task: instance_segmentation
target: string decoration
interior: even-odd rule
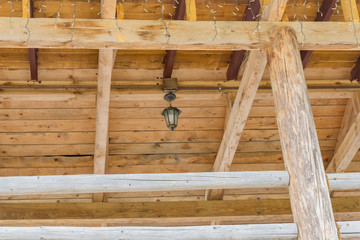
[[[178,5],[175,5],[180,3],[176,0],[173,1],[172,7],[172,11],[169,13],[170,19],[168,23],[166,23],[165,18],[165,6],[162,0],[158,0],[158,1],[161,5],[161,19],[159,19],[163,24],[165,28],[164,34],[166,38],[166,41],[163,47],[163,49],[167,46],[170,40],[171,36],[170,31],[169,33],[169,28],[177,7],[176,6]]]
[[[100,9],[97,15],[100,15],[100,19],[102,20],[102,12],[104,0],[101,0],[100,3]]]
[[[76,9],[77,1],[75,0],[74,1],[73,7],[74,5],[73,20],[72,24],[71,28],[72,26],[71,41],[72,45],[74,46],[73,42],[74,38],[75,25],[76,21]]]
[[[44,3],[44,0],[41,0],[40,8],[39,9],[39,13],[43,12],[42,11],[42,8],[45,7],[46,9],[46,5],[42,4]]]
[[[9,1],[11,2],[8,1],[9,4],[10,2],[11,6],[11,11],[9,21],[11,29],[12,27],[12,19],[14,11],[15,11],[14,6],[14,1],[13,3],[14,0]]]
[[[339,0],[336,0],[334,8],[332,10],[336,11],[337,15],[336,20],[337,23],[339,21],[340,11],[339,6],[338,8]]]
[[[57,26],[57,22],[60,17],[60,11],[63,4],[63,0],[60,0],[56,15],[55,22],[55,29]]]
[[[92,10],[93,9],[91,0],[88,0],[88,2],[90,10]]]
[[[307,19],[306,12],[309,7],[308,4],[307,0],[306,0],[303,2],[304,10],[303,14],[301,18],[301,20],[297,12],[297,6],[295,0],[292,1],[292,5],[294,12],[294,17],[300,26],[300,30],[303,37],[303,40],[301,44],[303,47],[306,40],[306,36],[303,30],[303,23],[304,19]]]
[[[234,7],[232,9],[232,14],[236,16],[237,16],[237,13],[238,12],[241,10],[238,8],[239,2],[238,4],[238,0],[235,0]],[[235,10],[237,11],[237,12],[236,13]]]
[[[118,19],[118,15],[121,14],[124,18],[125,13],[121,11],[122,7],[121,7],[124,2],[124,0],[119,0],[118,3],[118,11],[116,11],[116,17],[115,15],[116,21],[116,25],[119,32],[122,33],[122,29],[119,24]]]
[[[261,42],[260,27],[260,23],[261,11],[256,15],[253,9],[252,10],[252,6],[255,1],[256,0],[249,0],[248,6],[248,10],[251,12],[252,18],[253,20],[257,22],[257,24],[254,30],[254,34],[258,33],[257,34],[258,36],[259,48],[260,50],[261,46]]]
[[[143,5],[143,10],[147,13],[148,13],[148,9],[147,11],[146,6],[147,0],[144,0]]]
[[[218,34],[217,21],[218,7],[222,8],[222,6],[220,4],[219,0],[217,0],[216,6],[215,7],[215,11],[211,6],[211,2],[212,1],[208,0],[208,3],[206,5],[207,10],[208,10],[210,16],[210,20],[213,24],[213,26],[215,33],[212,39],[208,39],[213,42],[217,37],[219,38]]]
[[[25,8],[26,10],[26,15],[27,19],[26,23],[24,27],[24,33],[27,34],[26,45],[29,41],[31,33],[29,28],[28,27],[29,21],[31,16],[30,15],[30,9],[31,7],[29,1],[31,0],[27,0],[26,4],[24,6],[23,12]]]

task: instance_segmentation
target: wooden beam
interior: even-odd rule
[[[229,171],[232,162],[245,125],[260,82],[264,73],[267,61],[265,51],[257,50],[249,53],[247,61],[240,85],[229,117],[228,118],[223,137],[212,169],[214,172]],[[287,0],[274,1],[269,4],[264,12],[263,20],[281,20],[281,19]],[[217,200],[222,199],[224,193],[222,189],[210,189],[206,191],[205,199],[210,200]],[[276,14],[277,18],[272,17]],[[279,14],[279,9],[282,10]]]
[[[109,139],[108,135],[109,129],[109,110],[110,96],[112,71],[115,60],[116,54],[113,49],[100,49],[99,53],[98,76],[97,81],[98,83],[96,105],[96,128],[95,139],[94,162],[94,174],[106,174],[108,165],[107,159],[108,157]],[[104,0],[102,4],[101,18],[105,19],[114,19],[116,14],[116,0]],[[93,195],[93,201],[98,202],[104,201],[104,194],[100,193]]]
[[[0,225],[5,226],[10,226],[11,220],[15,225],[15,221],[25,220],[30,221],[37,220],[67,220],[67,219],[80,220],[88,219],[92,220],[105,219],[117,221],[122,219],[127,220],[119,224],[128,224],[137,219],[137,225],[150,219],[151,226],[151,220],[156,221],[161,218],[164,220],[178,218],[179,221],[198,221],[203,219],[205,221],[218,220],[223,221],[228,220],[241,221],[245,222],[255,220],[261,221],[263,217],[267,223],[272,223],[271,216],[282,222],[292,222],[292,219],[287,217],[292,213],[289,199],[253,200],[234,200],[212,201],[186,201],[178,202],[174,201],[166,202],[103,202],[93,203],[89,202],[65,203],[0,203]],[[360,197],[347,197],[345,198],[333,198],[332,203],[335,212],[341,214],[340,220],[360,220]],[[275,218],[277,214],[279,218]],[[63,221],[62,224],[67,224]]]
[[[229,66],[228,66],[226,74],[227,80],[230,80],[237,79],[238,73],[241,65],[243,61],[245,54],[245,50],[240,50],[242,51],[233,51],[232,55],[231,56]],[[260,11],[260,0],[256,0],[252,1],[249,1],[249,6],[246,8],[244,18],[243,16],[243,21],[256,21],[261,16],[258,16]]]
[[[260,22],[261,28],[260,36],[261,46],[259,45],[258,38],[249,33],[249,29],[256,29],[257,22],[230,21],[226,22],[217,21],[217,26],[220,38],[213,42],[208,39],[214,36],[213,27],[206,21],[173,21],[170,28],[171,36],[168,44],[164,47],[164,27],[161,22],[154,20],[126,20],[118,21],[121,28],[121,32],[117,29],[116,20],[78,19],[74,34],[76,35],[71,44],[71,36],[73,19],[57,19],[57,28],[55,28],[55,19],[49,18],[29,18],[29,28],[31,32],[31,36],[27,44],[23,31],[26,19],[12,17],[12,29],[9,25],[9,18],[0,18],[0,40],[0,48],[81,48],[92,49],[111,48],[115,49],[172,50],[244,50],[265,49],[269,42],[268,31],[277,26],[288,26],[294,28],[298,36],[302,40],[301,26],[296,22]],[[336,22],[302,22],[303,30],[308,37],[303,46],[299,46],[301,50],[357,50],[358,46],[354,40],[353,25],[348,23]],[[355,22],[355,27],[360,29],[360,22]],[[266,10],[271,9],[267,6]],[[201,34],[192,34],[196,32]]]
[[[328,166],[326,170],[328,172],[344,172],[347,168],[358,151],[360,147],[360,92],[355,92],[353,98],[349,99],[345,111],[340,132],[337,143],[334,156]]]
[[[334,9],[335,9],[336,0],[323,0],[322,4],[319,10],[316,15],[315,20],[316,21],[329,21]],[[312,55],[313,51],[301,51],[301,57],[304,70],[306,66],[306,65],[310,59],[311,55]]]
[[[158,191],[197,190],[211,189],[213,188],[226,189],[251,188],[286,188],[289,184],[289,178],[287,172],[283,171],[253,171],[251,172],[226,172],[182,173],[158,174],[131,174],[81,175],[74,175],[34,176],[4,177],[0,177],[0,185],[3,186],[0,190],[0,195],[6,196],[25,195],[36,195],[90,193],[115,192],[135,192]],[[329,186],[331,190],[353,190],[360,189],[360,173],[342,173],[340,174],[328,174]]]
[[[175,61],[175,59],[177,51],[175,50],[166,50],[167,53],[164,60],[165,65],[164,67],[163,78],[171,78],[172,73]],[[186,7],[185,4],[185,0],[178,0],[176,3],[176,10],[174,18],[174,20],[184,20],[185,15],[185,11]]]
[[[333,214],[327,182],[313,116],[311,111],[311,107],[303,71],[299,49],[294,30],[288,27],[278,27],[269,32],[273,43],[269,46],[268,55],[270,70],[270,75],[275,105],[276,115],[285,165],[290,177],[290,184],[289,189],[292,208],[295,223],[297,223],[300,239],[338,239],[337,230]]]
[[[175,227],[47,227],[0,227],[0,239],[15,240],[19,239],[26,240],[49,239],[76,240],[79,239],[96,240],[100,239],[107,240],[116,240],[120,239],[137,240],[143,239],[156,240],[166,240],[170,239],[177,240],[226,240],[230,239],[237,240],[264,239],[295,239],[299,238],[296,225],[292,223],[284,223],[280,224],[264,224],[242,225],[195,226]],[[341,239],[349,239],[360,238],[360,221],[354,222],[338,222]]]
[[[116,240],[120,239],[135,240],[145,239],[152,240],[166,240],[170,239],[175,240],[223,240],[232,239],[237,240],[260,239],[269,239],[269,235],[276,239],[295,239],[297,235],[296,225],[290,223],[284,224],[268,224],[246,225],[201,226],[179,227],[99,227],[101,228],[82,227],[0,227],[0,238],[10,240],[20,239],[24,240],[47,239],[77,240],[79,239],[96,240],[100,239],[107,240]],[[350,222],[348,225],[360,226]]]

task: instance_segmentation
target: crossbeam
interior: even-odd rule
[[[140,240],[144,239],[153,240],[166,240],[170,239],[175,240],[226,240],[230,239],[235,240],[266,239],[296,239],[298,234],[296,224],[292,223],[285,223],[281,224],[266,224],[232,225],[208,226],[169,227],[0,227],[0,239],[15,240],[19,239],[26,240],[49,239],[76,240],[79,239],[96,240],[100,239],[107,240],[116,240],[120,239],[135,240]],[[338,222],[338,224],[342,239],[352,239],[360,237],[360,221],[353,221],[351,222]]]
[[[128,192],[161,191],[193,190],[214,189],[261,188],[286,188],[289,184],[289,177],[286,171],[253,171],[249,172],[215,172],[193,173],[177,173],[155,174],[116,174],[98,175],[94,174],[88,175],[69,175],[35,176],[0,177],[0,195],[23,195],[56,194],[91,193],[114,192]],[[327,174],[331,190],[351,190],[360,189],[360,173],[341,173],[336,174]]]
[[[300,25],[296,22],[260,22],[261,29],[260,36],[261,45],[257,34],[253,32],[257,27],[258,22],[217,21],[217,26],[219,39],[211,40],[215,33],[212,25],[207,21],[173,21],[168,30],[171,36],[167,45],[166,43],[167,37],[162,23],[155,20],[126,20],[118,21],[119,29],[117,25],[117,20],[77,19],[72,40],[71,36],[73,31],[72,27],[73,19],[37,18],[26,19],[20,18],[0,18],[0,48],[75,48],[98,49],[103,48],[156,50],[160,49],[171,50],[244,50],[265,49],[269,43],[268,30],[278,26],[288,26],[294,29],[299,40],[301,50],[358,50],[358,45],[354,36],[354,27],[360,32],[360,23],[354,23],[334,22],[302,22],[303,33],[307,36],[305,42]],[[29,41],[24,33],[24,27],[27,22],[31,33]],[[11,19],[12,27],[8,24]]]

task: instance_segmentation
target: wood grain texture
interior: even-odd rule
[[[289,177],[287,172],[283,171],[255,171],[247,172],[243,172],[215,172],[193,173],[146,174],[127,174],[87,175],[48,176],[6,177],[0,177],[0,183],[1,184],[0,195],[10,196],[23,195],[37,195],[85,193],[95,193],[110,192],[114,193],[123,192],[168,191],[216,189],[226,189],[285,188],[289,185]],[[344,173],[342,174],[328,174],[329,186],[331,190],[353,190],[360,189],[360,173]]]
[[[145,239],[154,240],[165,240],[169,239],[180,240],[234,240],[276,239],[284,239],[291,240],[298,239],[298,234],[296,224],[290,223],[284,223],[280,224],[264,224],[242,225],[201,226],[171,227],[0,227],[0,238],[8,240],[15,240],[19,239],[28,240],[47,239],[76,240],[96,240],[100,239],[109,240],[127,239],[130,240],[141,240]],[[348,222],[338,222],[342,239],[352,239],[360,237],[360,222]]]
[[[301,58],[294,30],[288,27],[280,27],[272,29],[269,34],[273,44],[269,45],[268,54],[271,79],[280,138],[286,167],[290,177],[290,185],[289,189],[294,219],[297,224],[300,239],[338,239],[338,234],[334,219],[327,182],[315,126],[304,76]]]
[[[360,92],[355,92],[353,97],[349,101],[347,105],[342,123],[341,130],[339,134],[334,156],[332,160],[326,169],[327,172],[344,172],[347,168],[360,148]]]
[[[111,48],[115,49],[172,50],[246,50],[265,49],[269,41],[267,34],[268,30],[277,26],[284,25],[294,28],[298,37],[302,40],[301,27],[307,36],[316,35],[316,37],[308,38],[300,48],[302,50],[358,50],[358,46],[354,40],[352,23],[345,23],[303,22],[301,26],[296,22],[261,22],[261,45],[259,45],[258,38],[248,34],[249,29],[256,29],[257,22],[216,21],[220,39],[209,41],[214,35],[214,28],[206,21],[173,21],[169,30],[172,36],[168,44],[164,47],[165,36],[163,23],[155,20],[122,20],[119,24],[122,29],[120,33],[114,20],[77,19],[77,28],[75,29],[73,41],[70,41],[72,32],[72,19],[59,19],[55,28],[55,19],[31,18],[28,25],[31,30],[31,37],[27,43],[23,31],[26,19],[13,17],[12,22],[12,29],[9,25],[9,18],[1,18],[0,23],[3,27],[0,31],[0,48],[66,48],[92,49]],[[360,23],[356,22],[354,27],[358,28]],[[192,34],[198,32],[202,34]]]
[[[213,171],[228,171],[232,162],[244,128],[258,88],[264,72],[267,62],[265,51],[257,50],[256,51],[252,51],[248,54],[244,72],[231,111],[226,120],[226,126],[221,144],[213,167]],[[280,21],[282,17],[286,4],[287,0],[275,0],[269,3],[264,11],[262,18],[263,21]],[[222,199],[224,192],[220,189],[206,190],[205,199],[215,200]]]

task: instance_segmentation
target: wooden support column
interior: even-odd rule
[[[241,82],[232,108],[229,117],[227,118],[227,122],[223,137],[212,169],[214,172],[219,171],[229,171],[231,165],[244,128],[258,88],[266,66],[267,60],[265,51],[259,50],[251,50],[248,56]],[[287,0],[272,0],[263,12],[262,21],[281,21],[287,1]],[[205,200],[218,200],[223,199],[224,191],[221,189],[207,189],[205,196]]]
[[[355,92],[353,97],[349,99],[346,107],[343,119],[342,124],[338,138],[334,156],[326,169],[327,172],[333,173],[340,172],[344,172],[350,164],[353,158],[354,158],[360,147],[360,92]]]
[[[294,30],[289,27],[278,27],[271,30],[269,36],[271,43],[268,49],[268,59],[277,120],[282,150],[286,168],[289,173],[290,183],[289,190],[292,209],[294,220],[298,227],[299,239],[307,239],[328,240],[338,239],[338,235],[329,194],[329,190],[323,164],[313,116],[304,75],[298,44]]]
[[[94,174],[106,174],[108,165],[107,163],[109,139],[108,135],[109,123],[109,108],[111,84],[111,79],[113,66],[116,52],[112,49],[99,49],[98,82],[96,106],[96,131],[95,140],[94,163]],[[102,18],[107,19],[114,19],[116,11],[116,0],[104,0],[102,10]],[[93,194],[93,202],[100,202],[104,201],[104,193]]]

